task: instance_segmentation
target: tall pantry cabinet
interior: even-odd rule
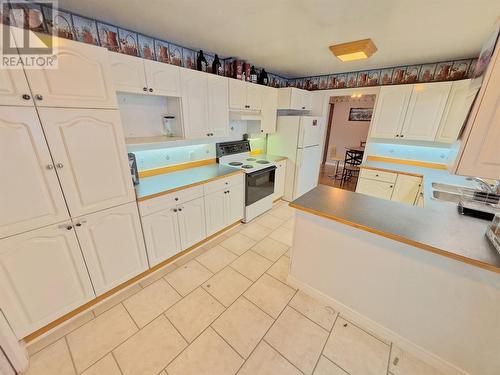
[[[130,176],[125,145],[113,87],[109,80],[109,66],[105,49],[61,39],[58,55],[59,67],[52,71],[1,71],[0,78],[0,172],[4,182],[0,185],[0,307],[18,338],[22,338],[79,306],[147,269],[148,265],[132,182]]]

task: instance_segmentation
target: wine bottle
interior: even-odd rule
[[[258,80],[258,83],[267,86],[269,83],[269,81],[267,73],[264,68],[263,68],[260,73]]]
[[[257,83],[258,78],[257,75],[256,71],[254,66],[252,64],[250,71],[250,82],[253,83]]]
[[[197,60],[197,70],[200,71],[207,72],[208,64],[206,58],[205,58],[202,50],[201,49],[198,53]]]
[[[217,54],[215,54],[214,60],[212,66],[212,73],[218,75],[224,75],[222,65]]]

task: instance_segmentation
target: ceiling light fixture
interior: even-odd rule
[[[364,39],[362,40],[354,41],[330,46],[329,48],[333,54],[343,62],[364,59],[368,58],[372,55],[378,50],[371,39]]]

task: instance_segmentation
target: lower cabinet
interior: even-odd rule
[[[402,174],[398,174],[398,175],[391,198],[391,200],[411,205],[414,205],[421,187],[422,179],[421,177],[406,175]]]
[[[4,239],[0,241],[0,294],[1,308],[17,337],[21,338],[42,327],[87,302],[95,297],[74,229],[71,222],[67,221]]]
[[[77,235],[96,294],[99,295],[130,279],[148,269],[148,264],[139,216],[136,202],[127,204],[80,217],[73,220]]]
[[[277,168],[275,172],[274,190],[273,197],[273,201],[283,197],[285,188],[286,166],[286,160],[283,160],[276,163]]]
[[[178,216],[180,239],[182,251],[206,238],[205,211],[203,198],[198,198],[178,206],[177,210]]]
[[[244,184],[238,184],[222,190],[211,193],[205,196],[206,223],[207,231],[207,236],[209,236],[236,222],[244,218],[244,212],[245,190]]]
[[[389,182],[378,181],[364,178],[359,178],[356,189],[356,192],[376,197],[383,199],[390,200],[393,192],[394,184]]]

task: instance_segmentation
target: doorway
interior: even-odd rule
[[[319,184],[322,184],[341,188],[353,191],[355,190],[359,168],[352,164],[357,164],[352,159],[353,154],[357,159],[362,160],[364,149],[368,135],[375,99],[375,95],[357,95],[349,96],[334,96],[330,98],[329,105],[330,105],[325,144],[320,172]]]

